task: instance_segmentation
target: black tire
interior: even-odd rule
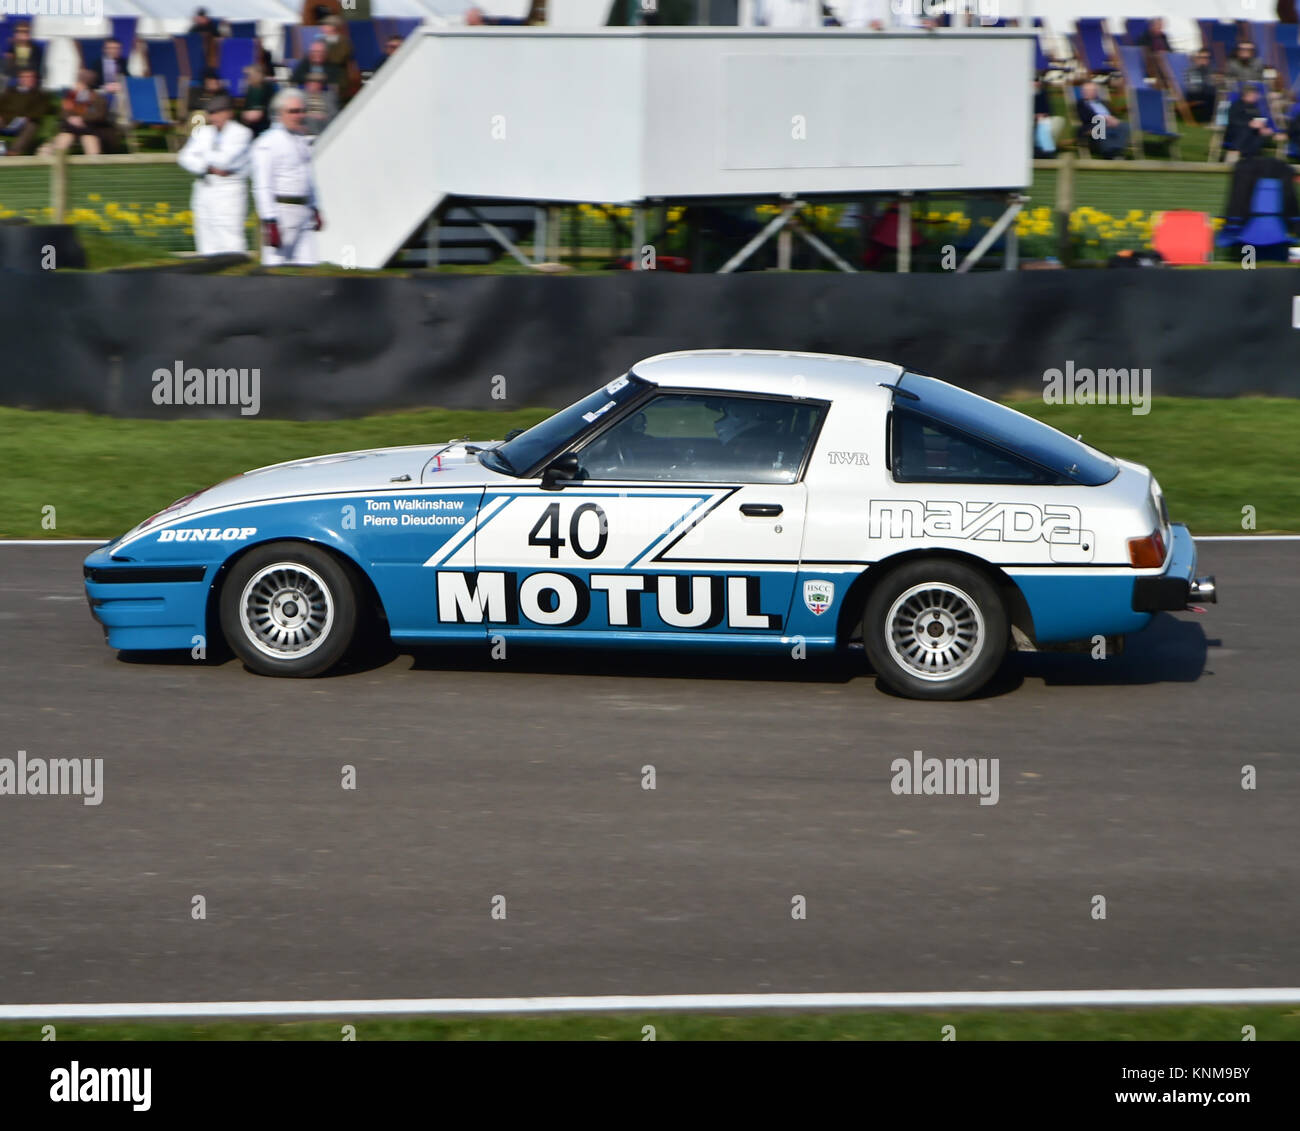
[[[952,700],[974,695],[992,679],[1004,659],[1008,647],[1009,625],[1006,609],[995,585],[979,570],[955,561],[936,558],[910,561],[892,570],[873,588],[864,610],[863,631],[865,651],[880,681],[894,691],[913,699]],[[895,623],[891,647],[891,616]]]
[[[231,649],[251,670],[264,675],[288,677],[313,677],[329,670],[346,654],[356,632],[358,617],[357,591],[350,570],[327,551],[306,543],[281,541],[254,548],[230,569],[220,594],[220,619],[222,631]]]

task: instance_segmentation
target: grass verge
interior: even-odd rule
[[[1300,1011],[1293,1006],[1203,1007],[1128,1009],[741,1014],[671,1013],[452,1017],[364,1018],[303,1022],[256,1021],[56,1023],[58,1041],[340,1041],[344,1024],[354,1026],[356,1040],[481,1041],[549,1040],[572,1041],[640,1041],[648,1038],[644,1026],[653,1026],[655,1040],[698,1041],[941,1041],[944,1026],[953,1025],[958,1041],[1241,1041],[1244,1026],[1252,1026],[1259,1041],[1300,1040]],[[40,1041],[43,1022],[0,1023],[0,1041]]]
[[[424,410],[341,421],[307,422],[260,419],[146,421],[0,408],[0,527],[0,537],[114,537],[177,498],[246,470],[285,460],[366,447],[439,442],[457,436],[490,439],[545,418],[549,409],[523,409],[506,412]],[[1242,533],[1243,507],[1254,507],[1258,532],[1300,532],[1300,400],[1261,398],[1219,399],[1157,398],[1149,415],[1135,417],[1127,406],[1045,406],[1039,398],[1008,401],[1017,408],[1110,452],[1151,466],[1164,489],[1173,518],[1187,523],[1196,534]],[[55,508],[53,528],[42,525],[50,505]]]

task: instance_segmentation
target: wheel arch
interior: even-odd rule
[[[936,559],[956,562],[977,569],[995,585],[1003,602],[1011,627],[1024,633],[1031,641],[1035,639],[1032,614],[1022,591],[1015,581],[999,566],[975,555],[956,550],[919,548],[897,553],[871,565],[852,582],[841,607],[837,624],[837,644],[842,647],[861,636],[863,616],[867,602],[874,588],[895,569],[902,565],[922,559]]]
[[[226,579],[235,565],[252,551],[275,543],[298,543],[326,552],[349,572],[357,586],[358,612],[380,623],[386,623],[387,615],[381,598],[368,572],[352,553],[337,545],[319,539],[297,535],[277,537],[267,537],[250,544],[241,546],[221,563],[209,587],[205,609],[205,631],[208,642],[225,638],[220,625],[220,600]]]

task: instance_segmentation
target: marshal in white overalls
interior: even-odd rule
[[[253,167],[254,199],[261,222],[276,221],[280,242],[279,249],[263,242],[262,262],[267,265],[310,265],[319,262],[316,232],[318,204],[311,164],[310,141],[306,135],[289,130],[277,122],[258,139],[253,148]]]
[[[211,123],[197,127],[178,155],[179,164],[196,177],[191,196],[196,249],[200,255],[248,252],[245,225],[247,215],[250,156],[254,136],[251,130],[232,119],[219,129]]]

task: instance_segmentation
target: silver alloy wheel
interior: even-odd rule
[[[967,669],[978,657],[985,634],[984,619],[976,603],[964,591],[949,583],[932,582],[910,587],[893,602],[886,619],[886,638],[890,654],[900,666],[916,677],[931,681],[951,680]]]
[[[334,622],[334,601],[327,585],[315,571],[300,562],[277,562],[258,570],[244,587],[239,605],[245,635],[251,644],[264,654],[280,660],[294,660],[311,654],[327,639]]]

